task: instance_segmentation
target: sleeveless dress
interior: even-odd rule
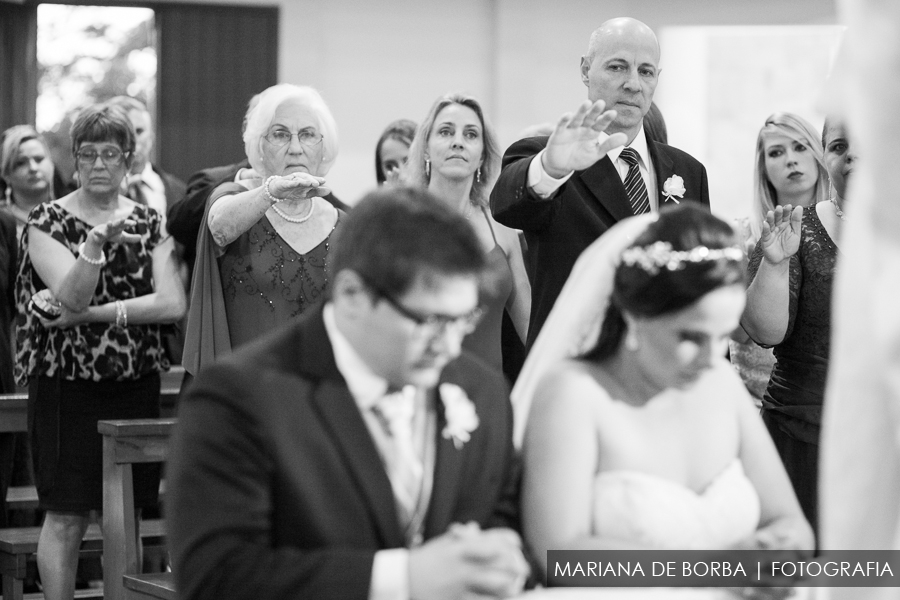
[[[507,301],[513,289],[513,274],[506,255],[498,242],[490,220],[482,207],[482,212],[489,226],[495,245],[487,254],[488,274],[480,296],[480,306],[484,312],[484,316],[476,329],[463,340],[463,348],[473,353],[500,372],[503,366],[501,343],[501,332],[503,316]]]
[[[601,472],[594,480],[594,533],[599,536],[638,542],[648,548],[672,550],[715,549],[727,548],[756,532],[760,516],[760,502],[754,487],[744,473],[741,461],[736,458],[699,493],[676,482],[654,474],[628,470],[616,470]]]
[[[228,246],[219,261],[223,297],[226,310],[232,349],[236,348],[286,323],[323,299],[329,284],[327,259],[330,247],[331,234],[306,253],[298,253],[282,238],[264,215],[258,222]]]

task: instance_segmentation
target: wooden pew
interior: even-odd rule
[[[2,578],[3,600],[23,600],[23,585],[28,562],[34,558],[41,528],[36,527],[0,529],[0,574]],[[101,555],[103,550],[103,537],[98,526],[92,523],[88,528],[80,548],[80,557],[84,558]],[[159,520],[148,520],[141,523],[141,536],[146,547],[162,547],[164,543],[164,529],[163,522]],[[102,590],[82,591],[81,597],[92,592],[97,596],[103,595]]]
[[[138,463],[164,462],[167,458],[169,438],[176,419],[143,419],[135,420],[100,421],[97,429],[103,436],[103,473],[104,599],[109,600],[123,600],[127,597],[138,598],[175,598],[170,573],[158,574],[148,577],[141,576],[141,570],[134,505],[132,465]],[[123,578],[127,574],[131,586],[127,596]],[[163,595],[135,595],[139,593],[149,593],[154,590]]]
[[[0,529],[0,578],[2,582],[3,600],[21,600],[29,597],[23,595],[23,581],[26,575],[27,563],[34,559],[41,527]],[[0,432],[27,432],[27,393],[0,394]],[[183,369],[179,367],[163,377],[160,401],[162,415],[174,416]],[[28,509],[37,507],[37,492],[33,486],[11,487],[7,493],[7,505],[9,509]],[[100,530],[96,525],[90,525],[80,549],[80,557],[100,556],[102,551],[103,539]],[[164,543],[163,525],[161,521],[145,521],[141,526],[141,535],[146,548],[161,547]],[[78,590],[76,597],[97,597],[103,593],[95,590]]]

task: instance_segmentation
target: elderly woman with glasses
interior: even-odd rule
[[[57,200],[40,204],[31,211],[21,242],[16,289],[18,309],[16,378],[19,385],[28,385],[29,428],[40,507],[46,511],[36,554],[46,599],[73,598],[79,547],[92,512],[102,508],[102,443],[97,431],[97,420],[159,417],[160,371],[168,368],[160,337],[160,325],[181,319],[185,310],[185,299],[173,255],[174,242],[165,234],[160,214],[119,194],[120,185],[132,162],[136,136],[127,115],[117,107],[97,104],[80,112],[72,127],[71,134],[81,188]],[[159,470],[152,468],[135,469],[135,507],[152,506],[158,502]]]
[[[328,260],[331,236],[344,213],[327,200],[331,196],[324,177],[337,155],[337,135],[335,121],[319,93],[309,87],[281,84],[263,90],[255,107],[249,112],[243,138],[248,161],[260,178],[223,183],[210,195],[198,241],[184,356],[185,368],[192,374],[222,355],[282,325],[324,298],[329,284]]]

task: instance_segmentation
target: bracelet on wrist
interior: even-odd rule
[[[104,252],[101,249],[101,254],[99,258],[93,259],[85,255],[85,242],[82,242],[78,248],[78,258],[82,259],[89,264],[97,266],[102,266],[106,264],[107,260]]]
[[[272,180],[278,177],[277,175],[273,175],[268,177],[265,181],[263,186],[264,192],[265,197],[269,200],[271,204],[275,204],[281,202],[285,200],[284,198],[278,198],[271,194],[270,189],[270,184]]]
[[[127,328],[128,324],[127,314],[127,310],[123,301],[121,300],[115,300],[116,312],[116,326],[122,328]]]

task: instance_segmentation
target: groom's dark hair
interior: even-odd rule
[[[654,267],[636,260],[623,262],[616,269],[614,288],[597,345],[584,356],[589,359],[602,360],[614,355],[627,332],[622,312],[642,317],[655,317],[671,313],[688,307],[710,292],[722,287],[744,282],[745,272],[743,261],[734,257],[739,255],[736,236],[732,228],[726,223],[695,203],[686,202],[675,206],[661,208],[658,219],[647,227],[630,248],[646,249],[648,257],[655,256],[650,248],[659,241],[669,244],[672,252],[689,251],[702,247],[712,250],[731,248],[735,249],[727,257],[678,261],[677,268]]]

